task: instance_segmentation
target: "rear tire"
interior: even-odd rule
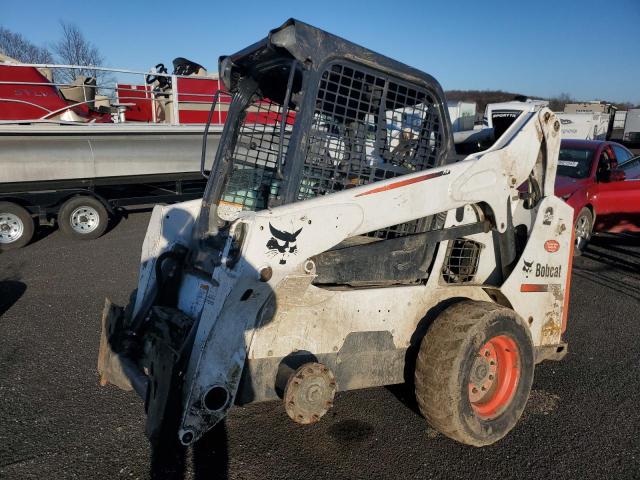
[[[100,201],[93,197],[87,196],[76,196],[66,201],[61,208],[58,214],[58,223],[61,230],[68,236],[74,239],[86,240],[95,239],[101,236],[107,229],[109,217],[106,208]]]
[[[516,424],[526,405],[530,393],[534,370],[534,352],[529,330],[524,321],[512,310],[493,303],[466,300],[451,306],[438,316],[422,341],[416,364],[415,377],[416,396],[420,410],[431,426],[445,435],[462,443],[477,446],[489,445],[504,437]]]
[[[574,254],[576,256],[580,256],[585,250],[591,238],[594,220],[592,212],[588,208],[584,207],[577,216],[574,226],[575,243]]]
[[[20,248],[28,244],[31,240],[34,234],[35,226],[33,218],[27,210],[19,205],[11,202],[0,202],[0,251],[6,251]]]

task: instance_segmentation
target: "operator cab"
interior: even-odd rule
[[[195,237],[201,247],[219,245],[229,226],[244,211],[255,211],[304,200],[385,179],[443,165],[452,147],[450,125],[441,86],[429,75],[296,20],[289,20],[261,41],[235,54],[221,58],[219,68],[221,80],[232,97],[225,126],[215,158]],[[431,226],[429,218],[370,233],[377,238],[389,238],[423,231]]]

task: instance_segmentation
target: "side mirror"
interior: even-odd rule
[[[626,179],[626,175],[624,170],[620,168],[615,168],[611,170],[608,181],[610,182],[614,182],[623,181]]]

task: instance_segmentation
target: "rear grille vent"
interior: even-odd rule
[[[463,238],[459,238],[450,242],[448,248],[442,272],[444,281],[453,284],[468,283],[473,281],[477,272],[479,260],[480,252],[483,246],[481,243]]]

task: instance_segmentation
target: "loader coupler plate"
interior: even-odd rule
[[[118,333],[118,329],[122,327],[124,314],[123,308],[114,304],[107,298],[105,301],[101,322],[101,333],[97,368],[99,373],[100,385],[104,386],[110,383],[126,391],[131,391],[133,387],[129,378],[125,372],[125,367],[122,359],[119,354],[115,352],[113,343]]]

